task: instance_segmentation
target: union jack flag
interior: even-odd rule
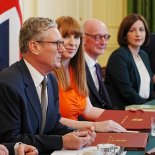
[[[20,56],[19,51],[19,32],[22,22],[22,16],[20,6],[20,0],[0,0],[0,70],[7,67],[18,60],[19,60]]]

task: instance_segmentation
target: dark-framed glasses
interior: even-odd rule
[[[62,47],[60,46],[64,46],[64,41],[56,40],[58,41],[44,41],[38,40],[34,42],[43,43],[47,43],[56,44],[58,50]]]
[[[108,41],[109,40],[111,36],[108,34],[103,35],[99,34],[94,35],[86,33],[83,34],[87,35],[91,37],[96,41],[101,41],[103,37],[104,39],[104,40]]]

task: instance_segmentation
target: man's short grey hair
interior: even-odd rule
[[[19,38],[19,44],[21,53],[26,53],[28,50],[28,43],[33,40],[35,41],[36,40],[41,40],[42,38],[42,33],[43,31],[47,31],[48,29],[52,27],[56,27],[57,29],[57,25],[55,21],[49,18],[39,17],[31,17],[27,19],[23,24],[20,31]]]

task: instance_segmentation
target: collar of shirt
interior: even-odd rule
[[[88,68],[93,69],[91,68],[96,68],[94,66],[97,62],[98,61],[94,61],[85,51],[84,56],[85,54],[85,60],[88,66]]]
[[[35,87],[38,87],[43,80],[44,78],[44,76],[39,72],[29,63],[24,59],[24,61],[25,63],[28,68],[28,70],[29,70],[35,85]]]

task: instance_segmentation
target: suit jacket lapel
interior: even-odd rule
[[[52,94],[53,91],[51,81],[51,80],[48,76],[48,83],[47,87],[48,95],[48,105],[47,112],[46,121],[47,119],[46,123],[45,128],[47,131],[49,127],[50,128],[55,124],[51,123],[55,121],[52,120],[54,120],[54,116],[51,115],[55,113],[53,110],[56,109],[54,107],[54,103],[53,105],[54,101],[53,92]]]
[[[25,84],[26,96],[27,94],[28,99],[32,106],[35,113],[36,113],[38,120],[40,128],[41,128],[41,121],[42,119],[41,112],[42,114],[41,109],[39,98],[37,93],[36,88],[33,81],[28,69],[24,61],[22,59],[20,62],[19,60],[19,65],[21,72],[23,76],[23,80]]]
[[[131,52],[130,52],[129,48],[127,48],[128,52],[129,59],[131,60],[134,66],[135,78],[137,79],[135,81],[137,85],[138,90],[140,86],[140,77],[137,66],[135,62]]]
[[[144,64],[145,64],[146,67],[151,79],[152,79],[152,75],[153,77],[151,69],[149,65],[150,65],[146,58],[146,57],[141,51],[139,52],[141,59],[142,59]]]

